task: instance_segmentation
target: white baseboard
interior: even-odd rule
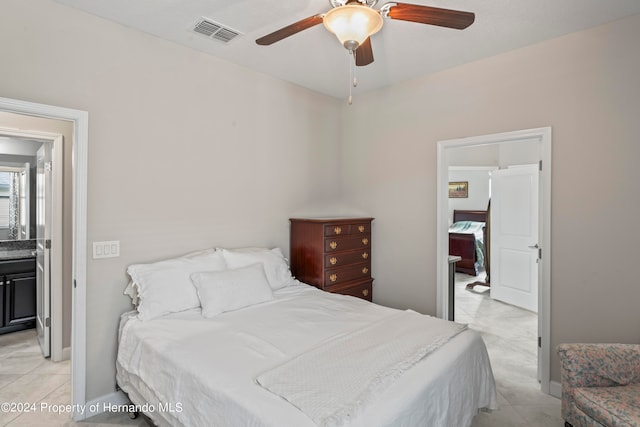
[[[131,402],[122,391],[117,391],[86,403],[84,407],[74,413],[74,421],[80,421],[86,419],[110,410],[111,407],[122,405],[129,405]]]
[[[550,381],[549,388],[549,394],[555,397],[560,398],[561,398],[562,392],[562,388],[561,383],[554,381]]]
[[[71,348],[70,346],[68,347],[64,347],[62,350],[62,360],[69,360],[71,357]]]

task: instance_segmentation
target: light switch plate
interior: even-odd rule
[[[93,259],[116,257],[120,256],[119,255],[119,241],[101,241],[99,242],[93,242]]]

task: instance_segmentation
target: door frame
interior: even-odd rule
[[[72,273],[73,281],[72,304],[71,359],[71,403],[74,411],[73,419],[78,420],[86,418],[86,411],[81,413],[81,409],[86,405],[86,282],[87,260],[87,203],[88,149],[88,112],[79,110],[0,97],[0,111],[73,122],[74,126],[72,146],[72,197],[73,201],[72,214]]]
[[[448,153],[449,149],[512,142],[522,142],[533,139],[540,140],[540,156],[541,160],[539,206],[539,243],[542,250],[542,257],[540,261],[538,307],[538,335],[539,339],[538,360],[538,368],[542,392],[550,393],[550,365],[551,351],[550,344],[551,332],[550,328],[551,288],[551,154],[552,137],[551,126],[531,129],[446,140],[438,141],[437,146],[437,237],[436,241],[437,265],[437,317],[448,319],[448,304],[449,300],[448,287]]]

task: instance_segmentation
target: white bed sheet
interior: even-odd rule
[[[326,293],[299,283],[276,291],[272,301],[207,319],[202,318],[199,309],[169,315],[143,323],[132,314],[122,316],[117,364],[117,382],[136,405],[150,404],[147,413],[158,425],[185,426],[213,426],[302,427],[315,425],[308,417],[288,402],[259,386],[255,381],[255,377],[335,335],[363,327],[395,310],[355,298]],[[376,397],[364,411],[346,425],[353,427],[366,426],[468,426],[479,408],[497,408],[495,385],[484,342],[476,332],[467,330],[457,336],[402,375],[398,380]],[[161,410],[160,403],[169,407]]]

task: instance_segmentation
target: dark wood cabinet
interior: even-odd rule
[[[0,334],[31,328],[35,327],[36,313],[36,267],[34,258],[24,259],[0,261]]]
[[[298,280],[315,286],[326,291],[359,297],[371,301],[372,297],[371,256],[371,225],[373,218],[291,218],[290,247],[290,260],[292,273]]]

